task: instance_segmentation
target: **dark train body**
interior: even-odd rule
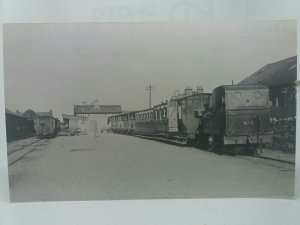
[[[254,151],[261,145],[271,142],[270,127],[270,116],[269,95],[269,91],[267,87],[259,85],[225,85],[214,89],[213,93],[211,109],[202,116],[201,123],[199,130],[199,137],[208,144],[211,150],[223,152],[231,152],[235,154],[246,149],[242,147],[247,147],[247,150]]]
[[[35,135],[35,132],[33,120],[29,120],[25,117],[6,108],[5,108],[6,128],[6,132],[7,142],[9,142],[25,138],[31,137]]]
[[[42,116],[35,119],[34,124],[36,132],[37,137],[40,138],[52,138],[56,136],[59,130],[59,120],[56,118],[48,116]]]
[[[260,85],[224,85],[214,89],[213,93],[193,93],[189,95],[173,97],[167,101],[148,109],[115,115],[108,118],[109,127],[112,132],[128,134],[143,135],[177,141],[187,144],[197,145],[202,147],[206,147],[213,151],[236,153],[247,150],[254,151],[261,145],[271,142],[270,127],[270,118],[269,91],[267,87]]]

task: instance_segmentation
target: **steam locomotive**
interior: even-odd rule
[[[186,91],[184,95],[174,96],[169,100],[148,109],[115,115],[108,117],[108,122],[110,131],[117,133],[129,134],[173,141],[177,143],[206,147],[210,150],[215,152],[236,154],[247,151],[254,152],[264,144],[271,142],[269,118],[270,114],[269,99],[269,91],[267,87],[262,85],[223,85],[214,89],[212,93],[204,93],[201,91],[194,93],[190,90]]]
[[[257,85],[225,85],[214,89],[212,99],[212,106],[210,110],[203,115],[200,121],[199,139],[205,140],[211,150],[221,152],[229,152],[236,154],[246,149],[254,152],[264,144],[271,142],[272,138],[270,134],[270,121],[269,92],[268,87]]]

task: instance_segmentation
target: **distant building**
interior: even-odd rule
[[[86,132],[88,128],[88,122],[89,124],[88,117],[76,116],[72,115],[62,114],[63,121],[67,124],[67,133],[68,131],[70,135],[71,134],[78,129],[79,129],[84,132]]]
[[[269,92],[271,104],[271,113],[273,117],[281,118],[294,117],[296,116],[296,90],[295,83],[297,79],[297,55],[274,63],[268,64],[260,69],[258,71],[244,79],[238,84],[246,84],[244,85],[253,84],[260,84],[265,85],[269,87]]]
[[[23,114],[23,116],[29,119],[29,120],[33,120],[37,118],[38,116],[38,114],[31,109],[26,110]]]
[[[23,116],[31,120],[34,120],[38,118],[39,117],[53,117],[52,110],[51,110],[48,112],[36,112],[31,109],[26,110],[23,114]]]
[[[85,123],[87,131],[87,133],[96,133],[105,130],[107,127],[107,118],[105,117],[115,114],[119,114],[123,112],[121,106],[122,105],[102,105],[86,104],[84,105],[74,105],[74,115],[79,117],[77,118],[81,118],[84,116],[88,118],[88,119],[84,121],[88,121]]]
[[[122,110],[120,105],[75,105],[74,108],[74,115],[83,114],[117,114],[122,113]]]

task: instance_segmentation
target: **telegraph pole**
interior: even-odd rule
[[[153,84],[152,86],[150,83],[150,85],[146,87],[147,88],[145,89],[149,91],[149,108],[151,108],[151,98],[152,90],[154,90]]]

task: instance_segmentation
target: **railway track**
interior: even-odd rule
[[[50,140],[42,139],[37,139],[37,140],[27,145],[25,145],[20,148],[16,150],[15,150],[9,154],[8,155],[8,164],[9,166],[24,158],[29,153],[34,151],[43,144],[46,143],[46,145],[49,141]]]
[[[176,139],[175,140],[167,138],[153,136],[141,135],[136,134],[134,135],[133,136],[145,139],[158,141],[161,142],[171,144],[178,146],[188,146],[187,141],[187,139],[186,138]]]

